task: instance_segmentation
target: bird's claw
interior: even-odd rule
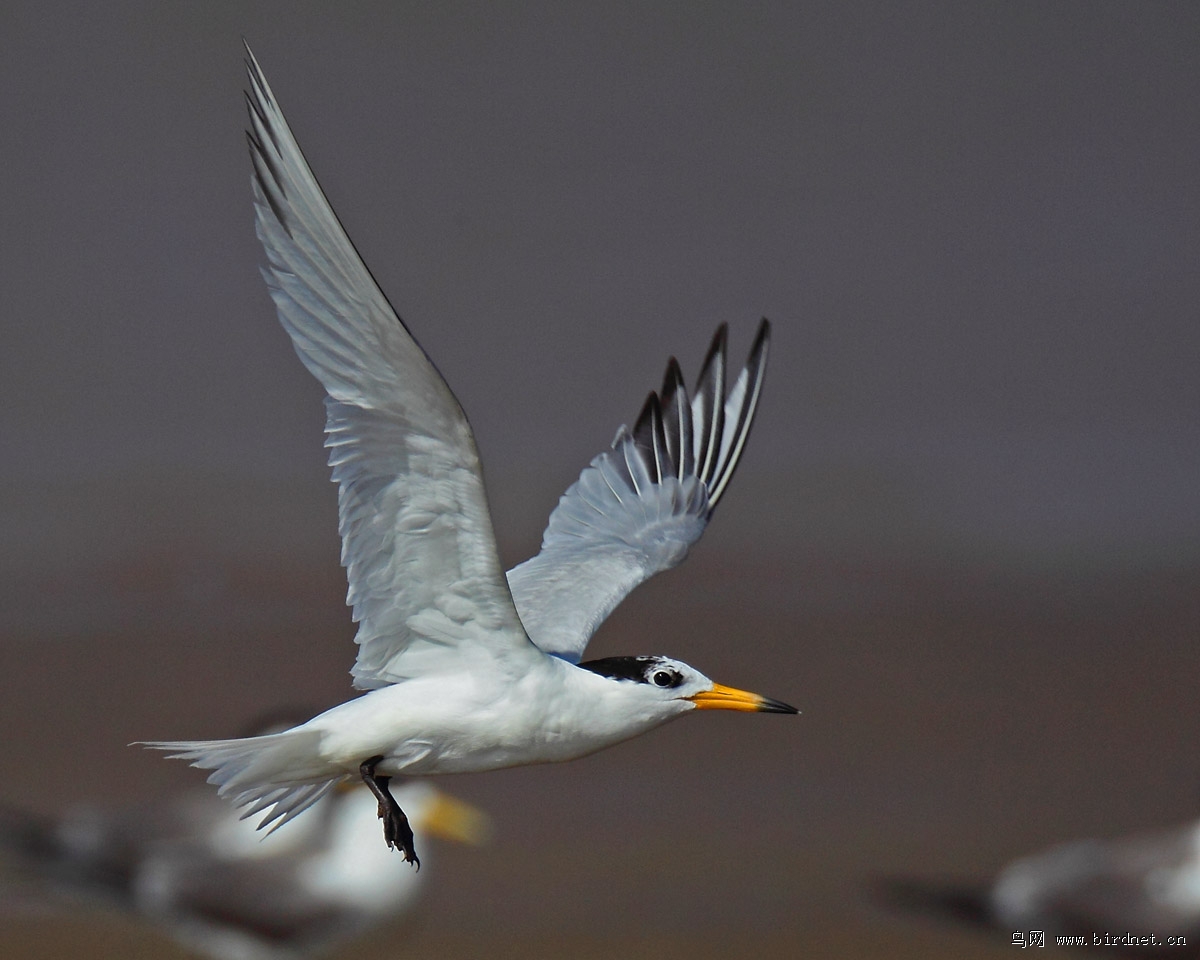
[[[415,853],[413,832],[407,818],[388,789],[390,777],[377,775],[374,769],[383,756],[375,756],[360,764],[360,772],[363,780],[376,796],[377,802],[377,815],[383,822],[385,841],[389,849],[402,851],[404,861],[413,864],[416,870],[420,870],[420,862]]]
[[[416,869],[420,870],[420,862],[415,852],[414,845],[414,836],[406,817],[397,807],[393,810],[380,810],[379,814],[384,826],[384,838],[390,850],[401,850],[405,862],[412,863]]]

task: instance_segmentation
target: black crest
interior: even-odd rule
[[[598,659],[579,663],[579,667],[614,680],[625,680],[665,687],[677,687],[683,679],[676,670],[664,665],[664,661],[661,657],[651,656],[625,656]]]

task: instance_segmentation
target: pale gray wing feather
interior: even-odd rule
[[[756,409],[765,372],[770,326],[763,319],[746,365],[729,392],[725,394],[726,326],[717,331],[705,361],[695,395],[689,400],[677,362],[671,358],[661,395],[651,393],[632,433],[622,425],[610,450],[598,455],[564,494],[549,519],[539,554],[508,572],[510,589],[529,638],[546,652],[578,663],[591,635],[628,593],[644,580],[681,562],[692,544],[700,538],[739,461]]]
[[[249,54],[251,148],[257,231],[269,261],[263,272],[280,319],[304,364],[327,390],[326,446],[338,491],[340,535],[359,647],[353,674],[357,688],[375,688],[429,670],[453,667],[454,659],[472,653],[496,656],[536,653],[523,633],[499,563],[474,438],[462,408],[437,370],[403,325],[363,263],[308,166],[255,59]]]

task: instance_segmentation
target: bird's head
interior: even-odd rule
[[[605,658],[578,663],[579,667],[619,682],[641,685],[637,688],[640,697],[662,702],[663,706],[673,706],[681,710],[700,709],[720,709],[740,711],[795,714],[800,711],[788,704],[756,694],[715,683],[695,668],[681,661],[664,656],[650,655]]]

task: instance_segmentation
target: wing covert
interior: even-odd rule
[[[770,325],[763,319],[746,364],[727,395],[725,389],[727,327],[723,324],[716,332],[703,365],[695,395],[689,399],[677,361],[671,357],[661,392],[650,394],[632,430],[620,427],[610,450],[598,455],[561,497],[548,522],[539,554],[508,571],[509,587],[528,636],[544,651],[578,663],[591,635],[628,593],[644,580],[683,561],[690,546],[699,539],[736,468],[753,421],[765,373]]]

